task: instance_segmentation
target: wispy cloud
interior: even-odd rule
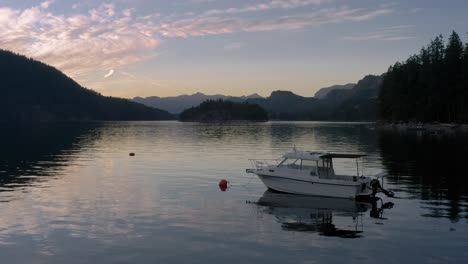
[[[72,77],[78,77],[93,71],[119,67],[136,63],[149,58],[154,55],[150,52],[159,45],[160,39],[153,33],[145,29],[151,27],[150,22],[143,23],[134,19],[130,11],[119,14],[113,4],[103,4],[87,13],[68,16],[51,14],[47,9],[54,1],[46,1],[37,6],[21,10],[4,7],[0,9],[0,47],[18,52],[46,62],[57,67]]]
[[[183,37],[222,34],[237,32],[241,31],[246,32],[269,31],[277,30],[300,29],[307,27],[333,23],[365,21],[394,12],[393,8],[377,8],[373,9],[367,8],[357,8],[342,7],[338,8],[325,8],[302,14],[282,16],[266,19],[260,19],[240,17],[227,17],[213,16],[186,18],[155,26],[158,33],[166,37]]]
[[[45,1],[40,4],[40,7],[44,9],[46,9],[52,4],[56,1],[54,0],[47,0],[49,1]]]
[[[238,42],[233,42],[229,43],[226,43],[223,48],[226,50],[237,50],[242,49],[240,48],[244,45],[242,43]]]
[[[394,12],[394,7],[390,5],[365,8],[335,7],[323,7],[322,5],[334,0],[273,0],[241,7],[235,7],[224,9],[216,9],[182,15],[171,15],[151,14],[137,17],[134,9],[117,9],[113,4],[104,3],[83,13],[76,13],[72,15],[56,14],[50,10],[55,0],[47,0],[33,7],[22,9],[0,7],[0,47],[24,54],[53,65],[78,80],[92,72],[111,69],[116,70],[154,57],[162,38],[173,38],[225,34],[239,32],[252,32],[299,29],[327,24],[365,21]],[[275,9],[288,9],[281,16],[274,12],[268,16],[247,16],[242,13],[263,12]],[[395,34],[386,33],[380,39],[402,37]],[[240,43],[226,45],[225,49],[239,49]],[[299,7],[314,5],[311,10],[305,11]],[[110,70],[106,76],[110,77],[114,72]],[[356,41],[359,37],[347,37]],[[371,39],[380,37],[366,36]]]
[[[112,68],[104,77],[105,79],[108,78],[114,74],[114,70]]]
[[[359,35],[352,36],[348,36],[344,37],[345,40],[362,41],[378,40],[383,41],[390,41],[405,40],[415,38],[411,34],[412,29],[416,26],[413,25],[399,25],[393,26],[388,27],[380,28],[374,31]]]
[[[333,2],[335,0],[273,0],[269,2],[260,3],[239,8],[233,7],[225,9],[214,9],[206,11],[202,15],[208,15],[231,14],[236,14],[241,13],[252,12],[265,11],[275,9],[289,9],[308,6],[311,5],[318,5],[329,2]]]

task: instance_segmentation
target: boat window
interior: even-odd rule
[[[320,163],[319,161],[319,166],[325,168],[333,168],[333,164],[332,159],[324,158]]]
[[[327,178],[332,177],[336,174],[334,172],[332,159],[327,158],[323,158],[322,160],[318,162],[318,169],[317,167],[318,174],[320,178]]]
[[[314,171],[317,165],[317,161],[306,160],[302,160],[302,169],[305,170],[311,170],[313,169]]]
[[[277,166],[280,167],[286,167],[295,169],[299,169],[301,168],[301,164],[299,159],[285,159]]]
[[[357,159],[348,158],[343,158],[341,159],[333,159],[333,164],[332,164],[335,175],[342,175],[357,176],[357,170],[359,170],[359,175],[361,175],[361,169],[362,167],[360,163],[358,167],[355,160]],[[322,164],[322,162],[319,163]]]

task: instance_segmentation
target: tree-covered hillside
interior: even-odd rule
[[[247,102],[255,103],[267,110],[271,119],[282,120],[322,120],[345,121],[371,121],[376,120],[377,114],[377,97],[382,80],[382,76],[367,75],[350,89],[332,89],[321,99],[313,97],[303,97],[295,94],[289,91],[274,91],[268,98],[260,98],[248,99]]]
[[[322,105],[319,99],[311,97],[303,97],[295,94],[289,91],[273,91],[269,97],[265,98],[258,98],[248,99],[247,102],[259,105],[267,111],[271,119],[282,120],[320,120],[322,117],[324,112],[320,111]]]
[[[165,111],[144,106],[126,99],[107,97],[101,95],[94,91],[84,88],[61,72],[53,67],[26,57],[8,51],[0,50],[0,92],[2,100],[0,107],[0,121],[13,121],[17,122],[44,121],[87,120],[146,120],[173,119],[172,115]]]
[[[372,121],[377,119],[378,111],[378,95],[382,82],[382,76],[368,75],[362,79],[350,90],[335,90],[330,92],[325,98],[326,104],[332,107],[330,119],[334,120],[357,121]]]
[[[260,121],[264,121],[268,120],[268,115],[266,111],[258,105],[245,102],[239,103],[219,99],[217,100],[208,100],[195,107],[190,108],[184,111],[180,115],[180,121],[228,121],[239,120]]]
[[[464,123],[468,122],[468,44],[464,44],[456,32],[452,32],[446,45],[443,36],[441,35],[432,40],[428,46],[422,48],[419,54],[411,56],[404,62],[398,62],[390,67],[384,78],[381,91],[379,96],[381,117],[385,120],[390,121],[455,122]]]

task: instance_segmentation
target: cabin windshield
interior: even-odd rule
[[[280,167],[285,167],[293,169],[301,169],[301,164],[300,159],[292,159],[286,158],[277,166]]]
[[[317,165],[317,161],[306,160],[302,160],[302,169],[305,170],[316,170]]]
[[[317,175],[317,169],[318,163],[319,161],[306,160],[300,159],[293,159],[285,158],[278,166],[278,167],[282,167],[290,169],[294,169],[306,171],[309,171],[311,175]]]

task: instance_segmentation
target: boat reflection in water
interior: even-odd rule
[[[364,229],[363,220],[363,216],[365,212],[369,212],[370,217],[377,218],[383,218],[383,213],[385,209],[389,209],[393,207],[393,203],[384,203],[379,197],[371,201],[359,202],[350,199],[330,198],[324,197],[306,196],[274,192],[267,190],[263,195],[255,204],[265,213],[273,215],[281,225],[281,228],[286,231],[311,232],[316,232],[323,236],[346,238],[358,238],[363,236]]]

